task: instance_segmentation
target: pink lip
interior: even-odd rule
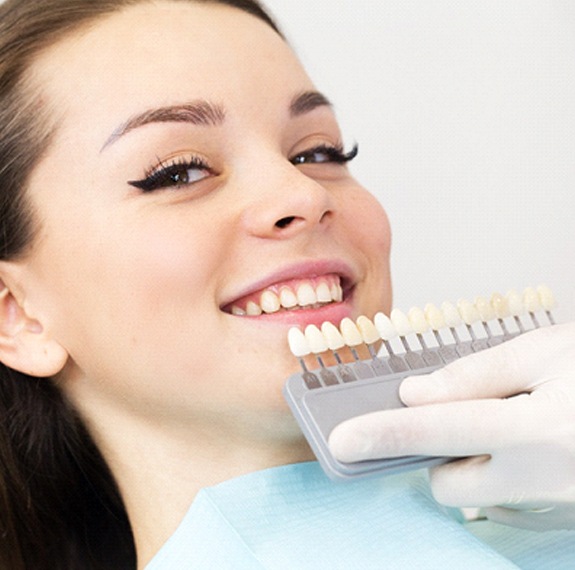
[[[319,261],[309,261],[288,266],[272,273],[239,291],[223,303],[219,308],[229,307],[237,300],[248,296],[277,284],[298,279],[310,279],[331,274],[339,275],[344,292],[344,298],[342,302],[328,305],[315,309],[301,309],[293,311],[281,311],[270,314],[263,314],[257,317],[239,317],[261,322],[268,322],[305,325],[310,324],[320,324],[327,320],[338,323],[344,318],[351,315],[352,311],[350,303],[353,293],[353,288],[356,282],[355,273],[347,263],[337,260],[323,260]]]

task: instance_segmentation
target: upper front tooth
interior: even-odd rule
[[[246,306],[246,314],[249,316],[257,316],[261,315],[262,311],[261,307],[252,301],[249,301]]]
[[[312,286],[308,283],[304,283],[298,287],[296,295],[297,296],[298,304],[302,306],[312,305],[317,303],[317,296]]]
[[[277,295],[271,291],[268,290],[263,292],[260,298],[260,303],[262,311],[266,313],[272,313],[277,312],[280,308],[280,301]]]
[[[340,284],[334,283],[331,287],[330,289],[331,297],[334,301],[339,302],[341,302],[343,298],[343,292]]]
[[[321,282],[317,287],[315,293],[316,291],[317,300],[318,302],[327,303],[332,301],[332,297],[331,292],[329,286],[325,282]]]
[[[287,308],[292,308],[297,306],[298,302],[297,298],[293,291],[289,287],[284,287],[280,292],[279,300],[282,307]]]

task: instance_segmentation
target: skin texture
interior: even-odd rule
[[[389,268],[390,228],[383,208],[351,176],[346,166],[335,162],[295,165],[288,159],[319,145],[339,145],[341,136],[331,107],[321,104],[290,114],[290,105],[299,94],[316,89],[287,44],[263,22],[229,7],[161,2],[134,6],[70,37],[45,52],[33,65],[29,80],[53,115],[56,132],[51,147],[31,176],[28,193],[41,230],[26,259],[2,264],[1,274],[7,289],[3,298],[5,336],[13,335],[13,345],[3,347],[3,360],[18,369],[40,376],[52,376],[85,420],[115,474],[133,524],[140,567],[146,563],[175,528],[199,488],[256,469],[311,458],[280,394],[283,381],[298,367],[285,342],[289,326],[389,310],[391,295]],[[337,307],[255,318],[232,316],[221,308],[246,293],[289,279],[305,279],[333,273],[345,275],[353,290]],[[148,110],[205,101],[224,109],[225,120],[214,126],[171,121],[143,124],[117,135],[129,119]],[[127,182],[141,179],[158,165],[200,156],[210,168],[193,172],[196,183],[144,193]]]

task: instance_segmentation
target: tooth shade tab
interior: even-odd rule
[[[374,324],[379,333],[381,340],[388,341],[398,336],[398,334],[393,324],[388,316],[381,312],[378,312],[374,317]]]
[[[339,330],[333,323],[327,321],[321,324],[321,330],[323,334],[327,344],[328,348],[333,351],[339,350],[345,346],[345,342]]]
[[[446,301],[441,304],[441,309],[447,326],[453,328],[459,326],[462,322],[462,318],[458,310],[454,304],[450,302]]]
[[[541,309],[541,305],[538,294],[534,288],[529,287],[524,290],[523,295],[523,300],[526,310],[531,313],[535,313]]]
[[[398,335],[404,337],[408,335],[414,331],[409,320],[405,314],[401,310],[397,309],[393,309],[390,314],[390,318],[396,330]]]
[[[426,318],[424,311],[420,308],[416,307],[412,307],[408,312],[407,316],[410,324],[413,330],[418,334],[422,334],[428,331],[430,327],[429,323]]]
[[[315,354],[319,354],[328,351],[328,346],[324,337],[324,336],[317,326],[313,325],[308,325],[305,330],[304,335],[311,352]]]
[[[432,330],[437,331],[445,327],[446,323],[443,312],[435,305],[431,303],[427,303],[424,308],[424,314],[427,321]]]
[[[380,336],[378,331],[373,322],[365,316],[361,315],[356,321],[357,326],[363,339],[364,343],[368,344],[372,344],[380,340]]]
[[[476,307],[482,321],[487,322],[494,319],[496,315],[494,310],[490,303],[483,297],[479,296],[475,298],[474,303]]]
[[[551,289],[545,285],[541,285],[537,287],[537,293],[541,304],[544,310],[549,311],[556,307],[556,303],[555,298],[553,293]]]
[[[506,295],[508,305],[511,316],[519,316],[525,313],[525,307],[521,295],[515,290],[510,290]]]
[[[363,338],[356,324],[349,318],[344,318],[340,324],[340,330],[344,340],[347,345],[351,347],[357,346],[363,344]]]
[[[463,321],[467,325],[471,325],[481,320],[479,312],[475,306],[469,301],[464,299],[460,299],[457,303],[457,307],[460,315]]]
[[[300,329],[296,327],[291,327],[288,332],[288,342],[290,349],[292,353],[295,357],[300,358],[309,355],[311,351],[309,344],[304,334]]]
[[[511,314],[507,298],[498,293],[494,293],[490,299],[490,303],[494,311],[495,315],[498,319],[504,319],[512,315]]]

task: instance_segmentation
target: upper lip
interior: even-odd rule
[[[341,285],[344,290],[348,289],[355,284],[356,279],[355,273],[348,263],[339,260],[314,260],[293,264],[282,268],[249,285],[228,297],[220,306],[220,308],[226,307],[231,305],[236,301],[242,298],[255,293],[276,284],[295,279],[309,279],[323,276],[321,275],[336,274],[341,278]]]

